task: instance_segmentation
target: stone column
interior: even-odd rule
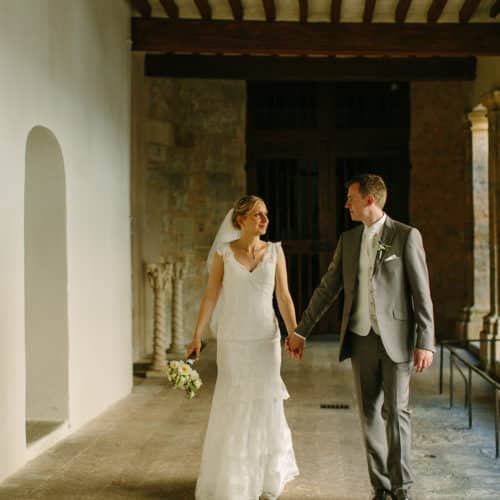
[[[489,143],[489,224],[490,248],[490,312],[484,319],[483,331],[480,333],[483,339],[498,339],[500,335],[500,299],[499,295],[500,287],[500,185],[500,89],[486,95],[482,102],[487,107],[489,135],[488,137]],[[485,366],[493,375],[497,371],[496,366],[500,359],[500,343],[491,342],[490,346],[489,355],[484,361]]]
[[[161,377],[166,376],[165,370],[166,366],[166,316],[165,307],[166,287],[171,282],[172,272],[172,264],[165,261],[161,258],[159,263],[148,264],[146,269],[149,284],[153,290],[154,296],[154,325],[153,342],[154,346],[153,355],[153,361],[151,367],[146,373],[146,377]]]
[[[462,316],[459,326],[461,339],[476,339],[480,337],[480,333],[483,327],[483,319],[490,309],[489,236],[488,166],[488,126],[487,109],[479,104],[468,116],[471,134],[471,164],[472,224],[472,262],[471,305],[463,309]],[[486,346],[482,346],[481,359],[487,359]]]
[[[172,339],[171,346],[168,352],[169,358],[179,356],[184,357],[186,352],[184,334],[184,323],[183,310],[184,306],[183,295],[183,284],[187,263],[185,260],[175,262],[173,268],[173,274],[172,311]]]

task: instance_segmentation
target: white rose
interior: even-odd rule
[[[194,381],[194,387],[195,385],[196,389],[199,389],[201,387],[202,383],[200,379],[199,378]]]
[[[200,377],[197,371],[196,370],[192,370],[191,375],[191,379],[194,381],[199,379]]]
[[[180,363],[177,361],[172,361],[169,363],[169,367],[175,370],[177,370],[179,367]]]
[[[192,371],[191,367],[190,366],[186,364],[182,364],[179,369],[179,371],[181,374],[182,375],[190,375]]]

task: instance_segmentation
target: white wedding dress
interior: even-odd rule
[[[216,250],[224,259],[224,273],[222,290],[219,298],[217,324],[217,361],[218,373],[202,455],[201,466],[196,488],[195,500],[257,500],[264,492],[279,497],[285,484],[298,474],[290,431],[284,415],[283,400],[290,397],[280,376],[281,352],[279,328],[272,304],[275,285],[275,270],[280,243],[269,243],[262,260],[252,272],[248,271],[235,257],[229,243],[225,243]]]

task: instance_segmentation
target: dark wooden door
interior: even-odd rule
[[[267,202],[270,213],[269,239],[282,242],[287,259],[290,287],[299,319],[321,277],[326,271],[341,232],[352,226],[343,207],[345,199],[345,182],[355,174],[368,171],[381,174],[388,183],[390,194],[388,212],[403,221],[407,220],[408,170],[408,88],[403,86],[390,87],[386,84],[291,82],[249,82],[247,116],[247,176],[248,192],[260,195]],[[325,316],[315,329],[316,334],[338,334],[340,325],[341,300]]]

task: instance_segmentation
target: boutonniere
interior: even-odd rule
[[[377,244],[377,258],[380,259],[383,253],[387,251],[391,248],[391,245],[383,242],[380,239]]]

